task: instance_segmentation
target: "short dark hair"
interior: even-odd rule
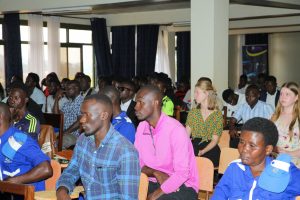
[[[277,128],[273,122],[267,119],[259,117],[254,117],[246,122],[243,126],[242,129],[242,131],[252,131],[260,133],[263,135],[265,146],[269,145],[276,146],[278,141],[278,132]]]
[[[29,97],[29,93],[28,88],[24,83],[20,82],[15,82],[11,83],[8,87],[10,88],[10,91],[14,89],[19,89],[23,91],[25,93],[26,97]]]
[[[225,102],[227,102],[229,97],[234,94],[234,91],[232,89],[228,88],[229,89],[224,90],[222,94],[222,97]]]
[[[148,91],[150,93],[154,94],[159,101],[162,102],[163,95],[159,88],[156,86],[152,85],[148,84],[150,85],[146,85],[139,89],[141,90],[138,91],[144,90]]]
[[[255,91],[259,92],[259,89],[257,85],[253,84],[249,85],[246,89],[246,93],[247,93],[251,90],[257,90]]]
[[[120,103],[120,92],[113,86],[105,86],[100,92],[100,94],[103,94],[109,97],[109,99],[110,97],[113,104],[117,102],[119,105]]]
[[[275,84],[277,83],[277,80],[275,76],[267,76],[265,80],[265,82],[271,82]]]
[[[135,92],[136,92],[136,88],[137,88],[134,82],[130,80],[126,79],[125,79],[121,81],[121,84],[126,84],[130,86],[133,90]]]
[[[85,101],[90,100],[94,100],[99,103],[104,104],[105,108],[109,109],[110,113],[112,113],[112,106],[113,108],[112,101],[111,102],[110,98],[103,94],[91,94],[93,95],[86,96],[84,100]]]

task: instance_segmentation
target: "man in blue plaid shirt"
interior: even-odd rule
[[[85,133],[78,138],[74,151],[73,156],[68,166],[64,171],[57,183],[57,190],[56,194],[58,200],[70,199],[69,195],[73,190],[76,182],[80,177],[85,190],[85,198],[89,200],[110,199],[119,199],[134,200],[138,199],[138,190],[140,173],[140,169],[137,151],[131,143],[113,128],[110,121],[112,114],[112,102],[107,96],[97,94],[86,97],[81,107],[81,114],[80,123]]]

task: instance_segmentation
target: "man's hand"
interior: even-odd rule
[[[156,200],[157,199],[165,193],[160,189],[162,188],[159,188],[153,192],[152,193],[148,195],[147,200]]]
[[[163,172],[156,170],[153,172],[153,174],[157,180],[160,185],[162,185],[169,177],[169,175]]]
[[[69,197],[68,190],[64,187],[59,187],[56,192],[56,194],[57,200],[71,200],[70,195]]]

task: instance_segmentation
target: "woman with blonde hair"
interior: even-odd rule
[[[292,156],[292,161],[299,169],[300,165],[300,128],[299,124],[300,120],[300,113],[299,86],[294,82],[286,82],[282,87],[280,91],[280,95],[278,104],[274,113],[271,119],[277,127],[279,134],[279,139],[277,145],[277,149],[278,153],[286,153]]]
[[[195,87],[194,94],[194,98],[197,104],[197,107],[191,110],[188,115],[186,125],[186,129],[188,133],[192,138],[195,156],[201,156],[209,158],[213,162],[214,166],[218,166],[219,163],[220,149],[218,145],[218,141],[223,129],[222,116],[222,112],[218,109],[217,95],[216,91],[210,81],[205,79],[200,78]]]

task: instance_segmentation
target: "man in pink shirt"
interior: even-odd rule
[[[135,146],[139,153],[140,165],[143,171],[149,178],[148,199],[184,199],[197,199],[198,188],[199,182],[195,159],[191,142],[185,129],[178,121],[168,116],[161,112],[162,100],[162,95],[158,88],[151,86],[145,86],[138,91],[136,98],[136,104],[135,108],[137,118],[141,121],[137,129],[136,135]]]

